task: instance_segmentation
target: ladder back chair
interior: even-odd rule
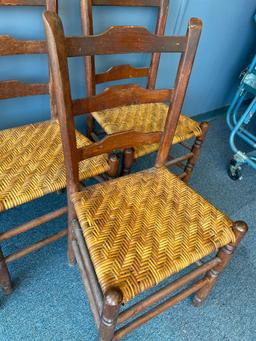
[[[132,104],[128,107],[120,106],[107,111],[95,111],[88,115],[87,122],[87,136],[97,141],[97,136],[94,131],[95,119],[102,128],[106,134],[110,134],[126,130],[134,129],[139,131],[148,132],[156,130],[163,130],[169,106],[161,102],[157,103],[156,102],[144,104]],[[175,158],[169,157],[165,166],[181,168],[182,172],[179,176],[186,182],[188,182],[198,158],[208,130],[208,122],[199,123],[181,113],[173,141],[173,144],[179,143],[184,151],[184,155]],[[87,96],[95,95],[97,84],[99,84],[131,78],[147,77],[147,89],[154,89],[160,60],[160,53],[153,53],[151,60],[150,67],[146,67],[136,68],[129,64],[114,66],[105,72],[97,74],[95,70],[95,60],[94,56],[86,56],[85,61],[87,92]],[[83,34],[88,35],[94,34],[93,20],[93,6],[152,7],[158,8],[158,17],[155,29],[155,34],[160,35],[164,35],[168,13],[169,0],[127,0],[123,1],[115,0],[80,0],[81,8],[81,14]],[[152,144],[148,145],[141,145],[134,148],[126,149],[123,154],[123,173],[128,174],[135,160],[158,150],[160,144]],[[193,144],[184,141],[195,139]]]
[[[51,120],[4,130],[0,131],[0,213],[48,194],[66,188],[66,178],[59,125],[53,91],[53,84],[50,77],[49,83],[37,83],[31,84],[13,80],[0,81],[0,100],[29,96],[51,94]],[[67,234],[67,228],[63,230],[21,250],[5,256],[0,248],[0,285],[6,293],[11,293],[12,289],[10,274],[6,265],[63,237]],[[47,46],[45,41],[33,40],[18,40],[10,36],[0,36],[0,56],[47,54]],[[0,233],[0,244],[13,237],[19,235],[51,220],[59,217],[67,213],[67,206],[32,220],[22,225]],[[81,180],[103,173],[111,168],[105,157],[100,156],[80,165],[80,176]],[[56,0],[20,1],[0,0],[0,6],[43,6],[50,11],[57,11],[57,4]],[[77,141],[78,145],[83,146],[91,143],[86,137],[76,132]],[[72,252],[69,252],[70,261],[73,262]],[[72,217],[68,217],[70,222]]]
[[[248,230],[244,222],[233,222],[165,167],[165,162],[174,136],[186,90],[201,31],[201,21],[194,18],[190,20],[186,36],[172,37],[162,37],[149,33],[144,27],[112,27],[102,35],[82,37],[65,37],[60,18],[55,13],[45,12],[44,18],[52,73],[60,122],[70,199],[77,217],[73,222],[73,248],[100,335],[100,341],[118,340],[137,327],[178,302],[195,293],[194,304],[199,305],[204,301],[215,283],[219,274],[228,263],[235,248]],[[69,80],[68,57],[144,52],[180,53],[181,57],[174,89],[152,90],[132,85],[118,86],[106,90],[100,94],[77,100],[72,100]],[[164,131],[146,133],[134,131],[125,131],[108,135],[102,140],[81,148],[76,145],[74,119],[76,115],[123,105],[128,105],[136,99],[136,103],[158,102],[164,100],[170,102]],[[82,160],[108,152],[149,143],[160,143],[155,165],[153,168],[91,186],[82,190],[79,188],[78,165]],[[121,304],[125,304],[137,296],[212,253],[212,259],[125,310],[119,311]],[[172,296],[171,293],[192,281],[192,285]],[[138,316],[141,312],[160,301],[158,305]],[[193,280],[202,275],[197,282]]]

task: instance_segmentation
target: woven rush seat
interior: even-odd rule
[[[66,178],[59,124],[57,121],[46,121],[41,123],[27,125],[15,128],[7,129],[0,132],[0,212],[56,191],[66,187]],[[83,161],[80,165],[80,179],[82,180],[103,173],[109,169],[106,156],[99,156]],[[81,147],[91,143],[88,139],[78,132],[76,132],[77,140],[77,145]]]
[[[152,169],[93,186],[72,195],[72,199],[99,282],[104,293],[110,287],[119,287],[123,294],[123,303],[127,302],[140,293],[154,286],[170,276],[227,244],[235,241],[231,220],[165,168]]]
[[[114,108],[92,113],[94,118],[105,131],[107,134],[111,134],[123,131],[132,130],[143,132],[163,131],[168,110],[168,106],[163,103],[148,103],[150,104],[131,105]],[[197,122],[186,116],[181,114],[179,120],[174,137],[173,144],[176,144],[182,142],[191,138],[201,136],[201,128]],[[160,144],[153,144],[149,145],[144,145],[134,148],[134,157],[138,158],[142,156],[158,150]]]

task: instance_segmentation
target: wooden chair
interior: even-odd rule
[[[60,19],[55,13],[45,12],[44,17],[50,59],[61,129],[70,198],[76,218],[73,222],[74,228],[73,247],[100,335],[100,340],[118,340],[129,332],[176,303],[195,293],[194,304],[199,305],[205,300],[216,281],[220,272],[224,270],[237,246],[248,229],[245,223],[232,221],[167,169],[164,165],[175,133],[201,31],[201,20],[191,18],[186,36],[170,37],[162,37],[151,34],[144,27],[113,27],[101,35],[82,37],[65,37]],[[133,85],[117,86],[105,91],[101,94],[78,100],[72,100],[69,80],[68,57],[144,52],[173,52],[181,53],[175,88],[170,90],[158,90],[144,89]],[[161,102],[162,100],[171,102],[164,131],[147,133],[132,131],[127,131],[111,134],[100,141],[82,148],[76,145],[74,119],[76,115],[133,103]],[[149,143],[160,143],[155,166],[150,169],[95,185],[81,190],[79,186],[78,165],[82,160],[108,152]],[[163,287],[143,300],[119,312],[119,308],[143,292],[211,254],[212,258],[190,272]],[[170,297],[171,293],[192,281],[192,285]],[[152,309],[136,318],[136,315],[154,304]],[[205,275],[195,282],[196,277]],[[121,324],[120,328],[115,331],[116,327]]]
[[[51,94],[51,120],[4,130],[0,131],[0,212],[4,212],[10,209],[66,187],[66,177],[64,165],[62,147],[56,108],[51,78],[49,83],[38,83],[32,84],[19,82],[14,80],[0,81],[0,99],[3,100],[18,97]],[[67,228],[62,231],[12,254],[4,256],[0,246],[0,285],[7,294],[12,292],[10,275],[6,265],[40,248],[61,238],[67,234]],[[47,47],[45,41],[31,41],[17,40],[9,36],[0,36],[0,56],[35,54],[47,54]],[[63,207],[26,223],[22,225],[0,233],[0,243],[63,215],[67,213],[67,207]],[[111,168],[105,156],[101,156],[87,161],[80,165],[80,176],[81,180],[103,173]],[[57,4],[56,0],[24,1],[7,1],[0,1],[0,6],[17,5],[43,6],[52,11],[57,11]],[[78,145],[83,146],[90,144],[89,140],[77,131],[76,136]],[[71,237],[69,238],[69,256],[72,263]],[[69,223],[74,218],[69,216]]]
[[[134,129],[139,131],[148,132],[156,130],[163,130],[168,110],[168,106],[163,103],[156,103],[151,103],[117,107],[107,111],[95,111],[88,115],[87,124],[87,136],[97,141],[97,136],[94,131],[94,120],[96,120],[106,133],[110,134],[126,130]],[[201,148],[206,136],[208,129],[208,122],[199,123],[181,113],[172,144],[179,143],[184,151],[184,155],[175,158],[168,159],[166,166],[174,166],[182,169],[181,177],[183,181],[188,182],[200,153]],[[147,89],[154,89],[156,81],[160,57],[160,53],[153,53],[150,67],[136,68],[130,65],[121,65],[115,66],[104,72],[96,74],[94,56],[86,56],[85,60],[87,91],[87,96],[96,95],[96,84],[106,83],[112,81],[134,78],[147,77]],[[158,35],[164,35],[168,12],[169,0],[125,0],[120,1],[112,0],[81,0],[81,13],[83,33],[86,35],[92,35],[94,31],[93,26],[93,6],[119,6],[154,7],[158,8],[158,18],[156,24],[155,33]],[[158,150],[160,144],[151,144],[138,146],[133,149],[125,149],[123,156],[123,173],[128,174],[135,160],[145,155],[149,154]],[[194,138],[194,144],[184,142]]]

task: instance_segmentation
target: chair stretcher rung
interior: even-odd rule
[[[25,248],[6,257],[5,258],[6,263],[10,263],[11,262],[19,259],[33,252],[38,250],[47,245],[62,238],[66,235],[67,235],[68,230],[66,229],[44,239],[29,246]]]
[[[59,217],[63,215],[67,212],[67,207],[62,208],[55,211],[44,215],[40,217],[30,221],[29,222],[12,229],[1,234],[0,235],[0,241],[3,241],[11,238],[25,232],[30,230],[41,225]]]

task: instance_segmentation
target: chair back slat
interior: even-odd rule
[[[78,148],[78,157],[79,161],[93,157],[98,155],[110,153],[114,150],[123,150],[129,148],[135,147],[141,145],[156,143],[159,143],[162,135],[162,132],[143,133],[135,131],[126,131],[118,133],[112,135],[108,135],[100,141],[90,145],[86,148]]]
[[[0,36],[0,56],[7,56],[25,54],[46,54],[47,52],[47,46],[45,41],[35,40],[19,40],[7,35],[3,35],[5,36]]]
[[[97,95],[85,98],[72,101],[72,107],[73,115],[79,115],[96,111],[100,111],[106,109],[135,104],[152,103],[170,102],[173,94],[173,89],[152,90],[143,88],[136,84],[129,84],[127,85],[121,85],[113,86],[104,90],[103,92]]]
[[[0,99],[7,99],[11,98],[28,96],[49,94],[49,84],[47,83],[36,83],[30,84],[21,82],[19,81],[13,80],[11,81],[0,81]]]
[[[57,12],[57,9],[58,5],[57,0],[0,0],[0,6],[45,6],[47,10]]]
[[[166,23],[168,12],[169,0],[116,0],[80,0],[81,8],[81,16],[83,33],[85,36],[94,34],[93,21],[93,6],[101,6],[144,7],[154,7],[158,8],[158,17],[157,19],[154,33],[158,35],[163,35],[165,30]],[[112,81],[111,74],[106,74],[105,78],[98,77],[98,76],[95,70],[95,56],[87,56],[84,58],[85,62],[86,76],[87,96],[96,95],[96,84],[102,83],[102,79],[106,82]],[[153,89],[155,87],[156,77],[160,59],[159,51],[152,54],[150,66],[148,68],[149,70],[147,74],[144,74],[133,72],[133,78],[148,77],[147,88]],[[125,66],[120,66],[120,73],[116,75],[115,80],[121,80],[131,78],[131,74]],[[145,52],[151,52],[150,50]],[[108,79],[107,76],[111,76]]]
[[[95,6],[116,6],[129,7],[127,6],[136,7],[134,6],[141,7],[160,7],[161,5],[162,0],[92,0],[92,4]]]
[[[95,36],[77,37],[72,37],[66,38],[67,56],[72,57],[84,55],[88,56],[103,55],[118,54],[154,52],[155,51],[159,52],[180,53],[185,51],[186,44],[187,40],[186,37],[172,36],[174,37],[164,36],[158,36],[149,32],[146,28],[137,26],[113,26],[103,33]]]
[[[71,193],[79,189],[78,164],[80,160],[118,149],[129,148],[142,144],[161,142],[157,157],[156,167],[164,165],[172,142],[179,118],[201,32],[201,20],[192,18],[190,21],[186,36],[182,37],[165,37],[153,35],[145,29],[134,27],[117,27],[97,36],[89,36],[74,38],[65,38],[62,24],[60,18],[52,12],[45,12],[44,17],[48,47],[60,122],[67,174],[67,178]],[[96,53],[101,55],[112,53],[119,54],[125,50],[128,53],[142,53],[146,50],[168,52],[179,52],[181,56],[174,89],[166,90],[155,90],[145,89],[133,84],[110,87],[100,94],[73,101],[71,95],[69,76],[68,57]],[[170,100],[164,132],[145,133],[131,131],[113,134],[94,144],[78,149],[76,145],[74,116],[78,114],[103,108],[110,109],[120,105],[125,106],[135,103],[161,102]]]
[[[123,64],[125,65],[119,65],[111,67],[111,68],[104,72],[95,75],[95,80],[97,84],[104,83],[106,82],[119,80],[125,78],[133,78],[148,77],[149,72],[149,68],[137,68],[132,66],[128,64]]]
[[[7,99],[19,97],[29,96],[50,94],[50,105],[52,118],[57,118],[57,114],[52,79],[49,71],[49,83],[26,83],[16,80],[5,80],[0,82],[0,99]],[[0,38],[0,56],[30,55],[44,54],[48,53],[47,45],[45,41],[41,40],[20,40],[8,35],[2,35]],[[58,0],[0,0],[0,6],[43,6],[47,10],[57,13],[58,7]]]

